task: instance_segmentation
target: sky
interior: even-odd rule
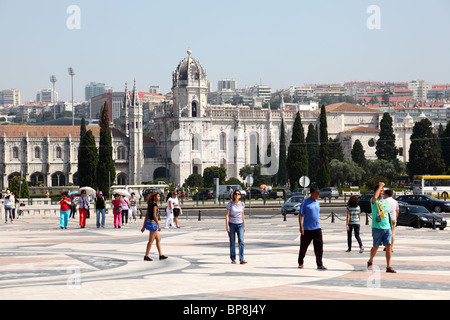
[[[188,48],[205,69],[213,90],[217,90],[217,81],[224,78],[236,79],[239,88],[259,84],[271,86],[272,91],[312,83],[343,83],[349,81],[407,81],[421,79],[435,83],[450,83],[450,69],[449,60],[450,0],[397,0],[393,1],[361,0],[280,0],[276,1],[258,0],[167,0],[163,1],[143,0],[79,0],[40,0],[34,1],[12,0],[0,0],[0,90],[14,88],[21,90],[21,103],[35,99],[37,89],[52,87],[50,76],[55,75],[57,79],[55,87],[60,100],[71,100],[71,78],[68,73],[68,66],[74,69],[74,101],[84,101],[84,86],[90,82],[103,82],[115,91],[123,91],[126,81],[131,88],[135,79],[139,91],[148,91],[149,85],[160,85],[163,94],[171,91],[173,73],[181,60],[186,57]]]

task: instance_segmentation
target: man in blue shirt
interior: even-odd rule
[[[322,233],[319,221],[320,205],[318,201],[320,190],[318,187],[310,187],[310,197],[304,200],[301,205],[299,212],[299,222],[301,238],[300,241],[300,247],[298,259],[298,268],[303,268],[304,257],[305,257],[309,244],[313,241],[314,251],[316,259],[317,268],[321,270],[328,270],[322,263],[323,247],[323,242]]]

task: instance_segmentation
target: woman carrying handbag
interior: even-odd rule
[[[161,239],[159,232],[161,229],[159,224],[158,215],[158,207],[157,202],[160,201],[160,197],[159,193],[155,192],[149,196],[147,201],[148,207],[147,213],[141,231],[142,233],[146,230],[150,230],[149,240],[147,244],[146,251],[144,258],[145,261],[154,261],[148,257],[150,251],[154,240],[156,240],[156,244],[159,255],[159,260],[163,260],[169,257],[162,255],[161,247],[160,243]]]

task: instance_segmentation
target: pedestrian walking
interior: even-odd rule
[[[386,272],[393,273],[397,273],[391,266],[391,253],[392,234],[389,210],[389,204],[383,197],[383,187],[386,185],[381,181],[374,190],[374,195],[371,200],[372,218],[372,228],[373,246],[370,253],[370,258],[367,264],[368,269],[372,269],[374,258],[380,245],[384,244],[386,248]]]
[[[129,201],[130,205],[129,210],[129,215],[130,223],[134,222],[132,221],[136,222],[137,206],[137,199],[135,193],[131,193],[131,197]],[[132,219],[134,220],[131,220]]]
[[[68,196],[68,194],[65,190],[61,193],[61,197],[60,200],[56,203],[60,204],[60,220],[59,225],[61,229],[67,229],[70,211],[71,205],[71,200]]]
[[[360,227],[361,211],[358,202],[358,196],[351,196],[347,204],[347,216],[346,220],[347,236],[348,248],[347,252],[351,252],[352,242],[352,231],[354,231],[355,237],[359,245],[360,251],[358,252],[363,253],[364,249],[360,235]]]
[[[71,202],[70,213],[69,218],[75,218],[76,211],[77,207],[77,204],[75,200],[75,194],[73,194],[69,197],[71,198]]]
[[[12,201],[14,200],[9,189],[8,191],[7,189],[6,194],[4,200],[5,219],[5,225],[8,221],[8,216],[10,220],[12,224],[13,223],[12,214]]]
[[[301,204],[299,212],[299,224],[301,237],[300,238],[300,246],[298,260],[298,268],[304,268],[304,260],[309,244],[313,241],[314,250],[316,261],[317,269],[322,270],[327,270],[322,261],[323,251],[323,239],[322,232],[319,220],[320,218],[320,205],[318,199],[320,194],[320,190],[317,186],[310,187],[310,197],[304,200]]]
[[[230,258],[232,264],[236,264],[236,252],[235,248],[236,244],[236,233],[238,237],[239,256],[240,264],[246,264],[247,262],[244,258],[244,244],[245,222],[245,217],[244,212],[245,204],[241,200],[242,195],[239,189],[235,189],[231,197],[231,201],[227,204],[226,223],[226,229],[228,233],[229,237],[230,247]]]
[[[86,224],[86,220],[89,209],[89,198],[87,195],[86,190],[82,190],[81,195],[78,200],[79,211],[80,219],[80,228],[85,228]]]
[[[389,205],[389,212],[391,220],[392,241],[391,246],[391,250],[393,253],[393,249],[395,237],[395,232],[397,224],[397,221],[399,213],[399,206],[397,200],[396,200],[392,197],[393,193],[392,190],[385,190],[384,193],[385,198]]]
[[[122,196],[120,200],[121,200],[122,208],[121,218],[122,220],[122,225],[127,224],[128,224],[128,219],[129,205],[129,201],[127,197],[123,196]]]
[[[105,226],[105,215],[106,213],[105,200],[103,197],[103,192],[99,191],[97,196],[95,199],[96,219],[96,224],[97,228],[100,228],[100,225],[103,229]],[[101,216],[101,221],[100,219]]]
[[[121,223],[122,207],[122,203],[119,194],[114,194],[114,200],[112,200],[113,212],[114,220],[113,218],[113,223],[115,228],[121,228]]]
[[[162,255],[161,244],[161,238],[159,232],[161,230],[158,218],[158,207],[157,202],[160,201],[160,196],[158,192],[154,192],[148,197],[147,202],[148,207],[145,220],[141,230],[143,233],[146,229],[150,231],[149,237],[144,258],[145,261],[154,261],[149,256],[150,251],[153,243],[156,239],[156,244],[159,255],[159,260],[163,260],[169,257]]]
[[[166,218],[164,226],[164,228],[176,228],[174,224],[174,215],[173,211],[174,207],[173,203],[174,201],[172,192],[169,191],[167,195],[166,210]]]
[[[15,221],[16,202],[16,196],[12,191],[11,196],[11,213],[12,221]]]
[[[178,192],[179,191],[175,191],[172,195],[173,216],[173,220],[175,224],[175,228],[180,228],[180,226],[178,224],[178,219],[179,217],[182,213],[181,208],[179,203]]]

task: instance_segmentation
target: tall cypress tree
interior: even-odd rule
[[[393,128],[393,120],[389,113],[385,112],[380,123],[380,131],[379,138],[376,143],[376,154],[379,160],[395,161],[397,158],[398,150],[395,144],[396,139]]]
[[[283,118],[281,122],[280,135],[279,157],[279,166],[277,176],[277,184],[281,186],[285,186],[287,182],[287,177],[286,156],[286,144],[285,131],[284,120]]]
[[[98,152],[94,136],[91,130],[88,130],[85,134],[83,140],[82,157],[78,159],[79,171],[79,180],[80,186],[89,186],[95,189],[97,187],[96,176],[97,167],[98,159]]]
[[[309,124],[308,131],[306,139],[308,155],[308,174],[311,182],[316,182],[316,171],[318,163],[319,155],[319,137],[316,129],[313,124]]]
[[[308,174],[308,157],[305,138],[303,126],[301,120],[300,114],[298,111],[293,126],[292,134],[292,138],[288,150],[288,154],[286,163],[287,167],[287,171],[289,176],[291,190],[294,190],[296,183],[298,184],[300,177]]]
[[[100,126],[100,136],[99,155],[99,159],[97,169],[97,184],[99,189],[103,192],[105,197],[109,198],[110,186],[114,183],[116,174],[115,168],[115,164],[113,158],[112,137],[109,125],[109,107],[106,101],[101,111]]]
[[[450,120],[449,120],[446,126],[446,127],[440,135],[439,139],[440,141],[440,146],[442,153],[442,157],[446,166],[446,167],[448,171],[450,168]]]
[[[441,150],[438,146],[438,137],[433,133],[431,121],[426,118],[414,124],[412,136],[411,137],[411,143],[409,151],[409,161],[407,166],[410,176],[426,174],[442,174],[445,169],[444,161],[441,157]]]
[[[321,108],[320,120],[319,137],[320,141],[319,156],[319,163],[317,169],[317,185],[322,188],[325,187],[329,187],[331,179],[330,174],[329,160],[328,141],[327,119],[326,116],[326,108],[323,104]]]
[[[351,152],[352,160],[356,163],[362,168],[364,168],[366,163],[365,152],[365,151],[363,148],[363,146],[359,139],[357,139],[354,143],[353,147]]]

